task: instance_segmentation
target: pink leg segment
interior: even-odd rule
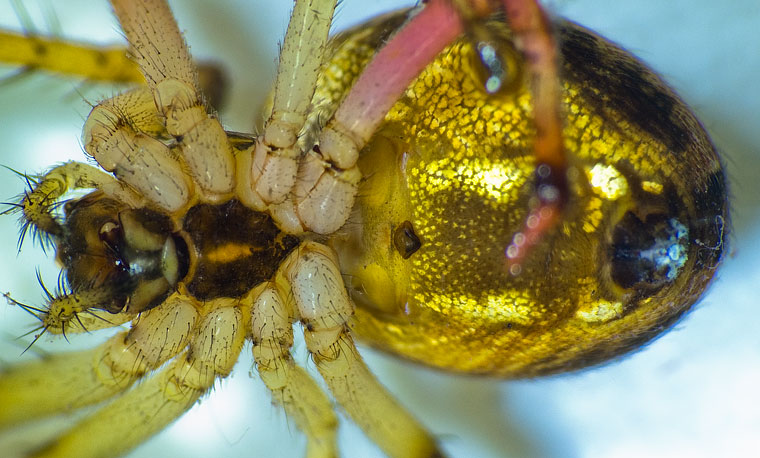
[[[560,110],[561,93],[558,76],[557,51],[548,19],[536,0],[501,0],[508,22],[515,33],[515,41],[525,60],[533,94],[536,135],[534,150],[536,165],[536,188],[523,229],[515,234],[505,253],[509,270],[515,276],[521,272],[521,264],[530,251],[559,221],[568,197],[566,177],[567,163],[562,141],[562,120]],[[478,17],[489,12],[494,4],[486,0],[465,0],[456,6],[447,0],[430,0],[422,11],[409,21],[374,58],[364,71],[334,115],[333,122],[341,127],[341,131],[351,136],[357,151],[364,146],[392,106],[411,82],[442,50],[462,33],[464,28],[458,8],[465,6],[475,10],[464,17]]]
[[[335,120],[355,136],[355,140],[361,140],[360,149],[369,139],[392,106],[409,85],[433,59],[463,31],[457,10],[446,0],[430,0],[423,10],[414,17],[387,43],[366,68],[334,115]]]

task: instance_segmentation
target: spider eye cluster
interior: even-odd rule
[[[74,293],[90,290],[98,290],[107,298],[102,305],[103,309],[114,313],[126,310],[135,313],[155,307],[165,300],[175,285],[187,274],[189,262],[187,243],[172,230],[171,222],[162,214],[146,209],[130,209],[114,200],[102,197],[98,192],[80,199],[69,202],[65,208],[65,217],[63,234],[57,242],[59,259],[63,265],[67,282]]]

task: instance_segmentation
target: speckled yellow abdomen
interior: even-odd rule
[[[525,220],[533,192],[534,169],[531,95],[508,31],[501,21],[493,21],[490,26],[510,67],[511,81],[497,94],[487,94],[472,44],[464,39],[449,47],[421,74],[387,115],[385,123],[362,153],[359,165],[365,178],[353,217],[332,240],[358,310],[352,328],[366,343],[406,358],[446,370],[513,377],[549,374],[597,364],[636,348],[672,325],[703,293],[721,260],[728,224],[726,185],[720,160],[703,128],[680,99],[659,78],[629,54],[587,30],[568,22],[557,22],[563,67],[564,143],[570,159],[569,179],[571,194],[561,222],[530,252],[520,275],[512,275],[507,268],[505,250]],[[392,17],[341,37],[315,97],[328,112],[368,59],[375,44],[384,39],[400,19]]]

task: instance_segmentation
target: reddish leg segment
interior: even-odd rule
[[[347,219],[352,207],[360,176],[356,164],[359,153],[395,102],[427,64],[463,31],[457,12],[446,0],[432,0],[402,28],[374,58],[364,71],[321,133],[318,147],[301,161],[295,191],[295,201],[299,219],[305,227],[319,233],[330,233],[342,226]]]
[[[534,147],[536,166],[536,183],[529,214],[520,231],[516,233],[506,251],[508,269],[515,276],[522,271],[521,265],[530,250],[559,220],[568,196],[566,176],[567,164],[563,146],[557,52],[549,20],[536,0],[502,0],[501,4],[515,36],[516,45],[524,57],[533,95],[536,136]],[[412,79],[447,45],[463,32],[461,17],[467,19],[483,15],[498,7],[483,0],[465,0],[452,4],[444,0],[431,0],[422,11],[383,48],[365,70],[335,114],[320,142],[322,154],[341,165],[343,147],[334,146],[331,128],[352,140],[348,162],[353,165],[360,150]]]
[[[456,10],[445,0],[431,0],[422,11],[418,14],[383,47],[364,71],[334,115],[333,121],[341,130],[350,132],[357,143],[361,140],[360,148],[367,142],[390,109],[409,85],[438,54],[461,34],[463,29]],[[323,153],[326,146],[322,145]]]
[[[411,82],[433,58],[465,30],[463,23],[497,9],[499,4],[485,0],[430,0],[425,7],[404,26],[372,60],[321,133],[318,148],[301,163],[295,195],[298,217],[305,227],[320,233],[329,233],[342,226],[349,214],[360,175],[356,168],[359,153],[395,102]],[[502,0],[501,4],[514,33],[516,45],[523,55],[533,95],[536,136],[534,147],[536,166],[536,184],[528,215],[522,229],[516,233],[506,250],[507,266],[514,276],[521,272],[521,264],[531,249],[559,220],[568,196],[566,177],[567,166],[562,141],[562,128],[556,48],[548,19],[536,0]],[[327,208],[331,211],[313,211]]]
[[[516,276],[522,271],[521,264],[533,246],[559,222],[561,213],[568,198],[568,192],[566,176],[567,162],[563,146],[560,106],[561,97],[556,46],[547,16],[536,0],[502,0],[507,19],[515,35],[515,42],[524,57],[533,95],[536,136],[534,147],[536,163],[536,183],[535,194],[530,203],[530,211],[522,230],[514,235],[512,242],[506,250],[507,264],[511,273]]]

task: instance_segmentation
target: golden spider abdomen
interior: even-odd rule
[[[725,177],[720,161],[706,133],[682,101],[640,62],[605,40],[570,22],[557,22],[563,65],[564,144],[570,159],[570,199],[561,222],[531,251],[520,275],[509,274],[505,250],[526,219],[534,187],[532,98],[504,24],[495,20],[488,26],[507,55],[514,81],[497,94],[487,94],[472,44],[464,39],[450,46],[420,75],[386,117],[386,121],[362,153],[359,166],[365,177],[353,218],[332,242],[339,252],[348,287],[358,306],[352,329],[372,345],[428,365],[468,373],[485,373],[513,377],[553,373],[599,363],[642,345],[673,324],[703,293],[722,258],[728,218]],[[342,37],[316,96],[329,108],[370,56],[370,50],[393,29],[394,17]]]

